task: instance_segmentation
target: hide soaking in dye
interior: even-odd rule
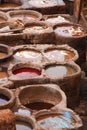
[[[41,54],[39,52],[31,50],[20,50],[22,51],[18,51],[14,54],[14,58],[19,59],[20,58],[33,59],[41,57]]]
[[[71,59],[76,55],[72,52],[67,50],[59,50],[53,49],[55,50],[50,50],[46,51],[45,55],[49,60],[53,60],[61,62]]]
[[[7,103],[9,100],[9,98],[3,94],[0,94],[0,105]]]
[[[70,36],[68,37],[75,36],[83,36],[84,34],[83,28],[82,28],[78,26],[62,26],[64,27],[60,26],[62,27],[58,27],[54,30],[56,34],[67,37]]]
[[[60,127],[60,129],[64,128],[71,129],[76,127],[75,124],[76,123],[74,119],[73,119],[71,114],[68,112],[63,113],[65,114],[59,115],[50,114],[48,115],[43,115],[39,117],[37,117],[37,122],[39,126],[43,129],[50,129],[48,130],[53,129],[59,129]]]
[[[70,75],[74,74],[76,72],[75,69],[72,68],[72,67],[65,65],[67,66],[59,65],[55,65],[53,66],[47,67],[45,71],[48,76],[53,77],[57,77],[58,78]]]
[[[25,33],[43,33],[47,31],[48,29],[49,31],[49,27],[48,27],[37,25],[34,26],[26,27],[25,30],[22,31]]]
[[[36,110],[49,109],[53,107],[54,105],[50,103],[42,102],[38,101],[40,102],[36,101],[38,102],[33,102],[25,104],[26,107],[32,109],[32,110]]]
[[[31,125],[29,123],[21,121],[16,121],[16,130],[32,130],[33,129]]]
[[[21,77],[27,77],[25,78],[31,77],[29,78],[33,77],[36,77],[42,74],[41,73],[39,70],[31,68],[21,68],[19,69],[18,69],[14,71],[13,70],[13,74],[18,76]]]
[[[52,24],[57,23],[69,23],[71,21],[69,21],[65,18],[61,16],[57,16],[53,17],[47,18],[46,22],[47,20],[47,22]]]

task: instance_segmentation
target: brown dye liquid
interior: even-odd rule
[[[2,94],[0,94],[0,105],[1,105],[8,102],[9,100],[10,99],[6,96]]]
[[[7,54],[3,52],[0,52],[0,58],[3,58],[7,56]]]
[[[7,21],[3,18],[0,18],[0,23],[6,22]]]
[[[33,129],[31,125],[28,123],[21,121],[16,121],[16,130],[32,130]]]
[[[56,66],[51,66],[46,69],[45,71],[48,76],[55,77],[59,78],[62,77],[74,74],[76,71],[76,70],[69,66],[55,65]]]
[[[0,8],[12,8],[20,6],[17,4],[8,3],[2,3],[4,4],[0,4]]]
[[[54,105],[49,103],[43,102],[31,102],[33,103],[29,103],[25,104],[26,107],[32,109],[32,110],[36,110],[49,109],[53,107]]]
[[[48,50],[45,54],[46,57],[50,60],[55,60],[60,62],[68,60],[73,58],[75,55],[73,52],[66,50]]]
[[[33,20],[36,19],[36,16],[27,14],[14,14],[12,17],[15,19],[19,19],[25,21]]]
[[[48,115],[43,115],[36,118],[37,122],[37,123],[41,128],[46,129],[57,129],[61,128],[59,129],[64,128],[68,128],[66,129],[70,128],[74,128],[75,126],[75,120],[71,117],[72,116],[68,114],[69,116],[66,116],[62,114],[63,115],[58,114],[60,115],[55,114],[57,115],[51,114],[46,114]]]
[[[75,26],[65,26],[63,27],[58,27],[54,30],[56,34],[67,37],[76,36],[83,36],[84,34],[84,32],[82,28],[78,26],[77,27]]]
[[[9,75],[5,72],[0,71],[0,79],[5,78],[9,77],[7,76]]]

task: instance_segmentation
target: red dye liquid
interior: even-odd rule
[[[22,69],[18,69],[14,71],[13,70],[13,74],[18,76],[25,77],[35,77],[41,75],[41,72],[39,70],[31,68],[20,68]]]

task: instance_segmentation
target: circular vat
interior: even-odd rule
[[[28,117],[24,116],[16,115],[16,130],[31,130],[36,129],[36,127],[34,119],[32,117]]]
[[[56,41],[54,40],[55,38],[55,33],[53,32],[53,28],[46,23],[47,22],[39,21],[35,21],[37,22],[26,23],[25,25],[25,29],[23,31],[24,34],[27,35],[27,39],[29,39],[31,43],[37,43],[41,44],[41,43],[43,44],[46,43],[44,44],[49,43]]]
[[[32,110],[33,112],[33,110],[38,111],[45,109],[49,109],[54,108],[56,107],[57,108],[61,103],[63,107],[65,106],[66,102],[65,100],[66,98],[64,94],[60,89],[59,87],[59,90],[57,85],[56,89],[53,85],[53,87],[50,85],[36,85],[38,86],[32,85],[34,86],[24,86],[20,91],[18,95],[19,101],[21,104],[27,108]]]
[[[43,33],[41,34],[48,32],[50,28],[45,22],[34,22],[30,23],[27,23],[25,26],[25,30],[22,31],[25,33],[29,32],[27,33],[34,33],[32,34],[37,33],[38,34]],[[40,38],[40,37],[39,36],[39,38]]]
[[[77,51],[74,49],[68,46],[61,46],[57,47],[55,48],[56,47],[48,48],[45,50],[44,51],[44,55],[48,60],[52,61],[63,62],[72,60],[75,61],[77,60],[79,56],[78,55]]]
[[[76,44],[77,40],[78,42],[82,42],[80,41],[83,40],[86,36],[86,31],[82,26],[75,24],[62,24],[64,25],[60,24],[62,25],[55,25],[54,27],[54,31],[56,36],[56,40],[60,39],[59,40],[60,43],[60,41],[69,44],[67,43],[72,43],[74,40]]]
[[[4,88],[0,88],[0,109],[12,108],[11,107],[15,104],[15,97],[12,91],[8,89]]]
[[[6,45],[2,44],[0,44],[0,60],[1,62],[4,61],[8,60],[12,55],[13,53],[11,49],[10,51],[10,47]]]
[[[41,76],[41,69],[39,67],[29,63],[17,63],[17,64],[10,66],[8,70],[9,76],[16,76],[17,79],[15,80],[19,79],[21,80],[24,79],[28,79],[35,78]]]
[[[33,61],[38,62],[36,61],[40,62],[42,58],[42,56],[41,52],[35,49],[27,47],[22,46],[20,47],[17,48],[17,46],[14,50],[14,56],[13,54],[14,60],[21,61],[25,60],[28,61]]]
[[[42,14],[36,11],[28,10],[18,10],[16,11],[12,11],[8,12],[9,17],[12,19],[16,20],[18,20],[16,19],[21,20],[25,22],[28,22],[34,20],[32,21],[39,20],[42,18]]]
[[[82,129],[82,122],[79,116],[78,116],[73,112],[68,111],[68,109],[65,110],[65,111],[61,109],[60,111],[59,109],[59,112],[46,111],[38,112],[35,116],[37,124],[39,127],[39,128],[44,130],[47,129],[53,130],[54,129],[64,129],[68,130],[72,129],[74,130],[78,130]]]
[[[80,97],[79,98],[80,88],[81,74],[81,70],[79,66],[73,62],[69,63],[68,62],[66,63],[58,63],[50,64],[46,65],[44,69],[44,74],[45,72],[46,77],[48,77],[48,82],[53,83],[54,83],[58,84],[65,93],[67,97],[67,101],[68,107],[73,108],[78,105],[79,105]],[[73,101],[73,105],[72,103]]]

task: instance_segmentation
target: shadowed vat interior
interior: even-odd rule
[[[75,115],[75,113],[67,111],[67,109],[64,111],[61,110],[63,109],[59,110],[59,113],[53,112],[55,113],[47,111],[38,112],[36,115],[36,119],[37,123],[41,129],[63,129],[70,130],[68,129],[79,130],[77,129],[81,130],[80,129],[82,130],[82,123],[80,118]]]
[[[25,87],[20,91],[19,96],[18,96],[21,103],[23,105],[33,110],[36,110],[49,109],[58,104],[62,101],[62,96],[60,92],[54,88],[42,86],[36,86],[38,87],[34,86],[28,86],[30,87]]]
[[[0,44],[0,61],[4,61],[12,56],[12,50],[10,50],[10,47],[6,45],[2,44]]]
[[[15,99],[14,95],[12,91],[6,88],[0,88],[0,109],[3,109],[10,108],[14,105],[15,101]]]

